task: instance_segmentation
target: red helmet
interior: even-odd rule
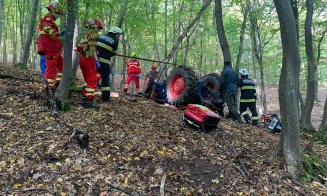
[[[96,18],[92,18],[94,19],[88,19],[85,26],[90,28],[93,27],[99,27],[101,29],[105,28],[104,27],[102,22],[100,22],[102,21]]]
[[[62,15],[64,14],[63,9],[63,7],[57,2],[52,2],[47,6],[45,7],[50,11],[61,14]]]
[[[156,70],[157,68],[155,64],[152,64],[151,67],[151,69]]]

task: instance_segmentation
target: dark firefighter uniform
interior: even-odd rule
[[[101,65],[100,68],[101,82],[102,100],[108,102],[110,101],[110,60],[116,53],[116,49],[117,51],[119,41],[116,37],[115,33],[109,31],[107,34],[103,34],[98,37],[97,42],[97,50],[99,61]]]
[[[243,76],[242,74],[240,81],[241,96],[240,99],[240,112],[241,114],[244,118],[247,123],[251,123],[251,119],[247,111],[247,108],[249,108],[252,114],[252,123],[253,125],[257,125],[258,123],[258,114],[256,110],[256,93],[255,82],[251,79],[247,77],[249,76]]]

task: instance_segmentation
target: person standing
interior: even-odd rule
[[[98,35],[99,31],[104,27],[102,22],[98,18],[94,18],[87,21],[85,26],[85,30],[78,40],[77,49],[81,54],[80,61],[80,68],[81,68],[86,86],[82,93],[81,103],[84,108],[91,108],[98,109],[99,107],[98,105],[93,103],[94,95],[95,91],[97,87],[97,69],[100,65],[98,58],[96,54],[96,42]]]
[[[237,94],[239,86],[239,78],[238,74],[232,67],[231,62],[224,62],[224,67],[220,77],[219,84],[219,93],[224,96],[223,97],[228,107],[230,117],[236,122],[241,122],[241,117],[238,111],[237,106]]]
[[[122,29],[116,26],[114,26],[105,34],[101,34],[97,39],[97,54],[99,59],[100,65],[99,71],[100,69],[101,82],[102,100],[105,102],[110,102],[110,71],[111,73],[110,66],[110,61],[112,57],[116,54],[116,50],[118,49],[119,39],[120,35],[123,34]]]
[[[45,76],[49,85],[50,90],[55,91],[55,87],[59,84],[62,76],[63,66],[63,57],[61,53],[62,47],[62,43],[60,37],[59,29],[55,22],[56,19],[63,15],[63,7],[57,2],[51,2],[46,8],[48,9],[48,13],[42,18],[38,27],[38,35],[37,44],[38,54],[44,55],[46,68],[45,71]]]
[[[247,69],[241,69],[239,72],[241,77],[240,81],[239,86],[241,90],[240,105],[240,112],[246,122],[246,123],[250,123],[251,119],[247,111],[247,108],[249,108],[252,114],[252,124],[257,126],[258,122],[258,114],[256,110],[256,93],[255,82],[250,78],[248,76],[249,73]]]
[[[136,53],[134,52],[131,54],[132,58],[127,63],[127,74],[128,76],[125,83],[124,92],[127,92],[129,87],[129,85],[132,80],[135,82],[137,93],[140,93],[139,76],[140,78],[141,71],[141,67],[140,63],[136,58]]]

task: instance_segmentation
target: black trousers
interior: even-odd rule
[[[244,118],[247,123],[249,123],[251,121],[251,117],[249,115],[247,111],[247,108],[249,108],[252,114],[252,123],[253,125],[257,125],[258,123],[258,114],[256,110],[256,102],[241,102],[240,105],[240,112],[241,114]]]
[[[102,100],[105,101],[110,101],[110,65],[106,63],[100,62],[100,68],[101,82]]]
[[[223,94],[223,97],[229,110],[229,114],[234,121],[242,122],[241,121],[241,117],[238,111],[237,106],[237,91],[230,91],[232,92],[227,92]]]

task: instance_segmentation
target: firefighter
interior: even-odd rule
[[[81,103],[84,108],[91,108],[98,109],[99,107],[98,105],[93,103],[94,95],[95,91],[97,87],[97,66],[99,69],[100,65],[96,52],[96,42],[98,35],[99,31],[104,28],[103,24],[98,18],[88,19],[85,25],[85,30],[78,40],[77,49],[81,54],[80,61],[80,68],[81,68],[86,86],[82,93]]]
[[[150,69],[149,73],[147,73],[145,78],[149,77],[150,76],[154,78],[155,80],[158,76],[158,73],[157,68],[155,64],[151,64],[151,71]]]
[[[241,77],[240,79],[239,86],[241,90],[240,105],[240,112],[244,119],[245,119],[246,123],[250,123],[251,119],[247,111],[247,108],[249,108],[252,114],[252,124],[257,126],[258,122],[258,114],[256,110],[256,93],[255,82],[251,79],[248,76],[249,73],[247,69],[240,69],[239,72]]]
[[[134,80],[136,86],[137,92],[137,93],[141,93],[140,92],[139,78],[141,74],[141,67],[140,63],[136,58],[136,53],[134,52],[131,54],[132,58],[127,63],[127,74],[128,76],[125,83],[124,92],[127,92],[128,90],[129,85],[132,79],[133,80]]]
[[[55,20],[59,18],[63,13],[63,7],[57,2],[51,2],[46,8],[48,9],[48,13],[42,18],[38,27],[38,37],[37,42],[38,50],[38,54],[44,55],[45,59],[46,69],[44,74],[48,82],[50,88],[54,93],[56,85],[59,85],[62,76],[63,64],[63,58],[61,52],[62,48],[62,44],[58,27],[55,23]]]
[[[219,91],[220,95],[223,95],[223,99],[224,99],[228,107],[229,111],[229,116],[236,122],[241,123],[241,117],[238,111],[237,106],[237,94],[239,86],[239,78],[238,73],[234,70],[233,70],[231,62],[224,62],[224,67],[222,73],[221,71],[221,76],[219,82]]]
[[[102,101],[106,102],[110,102],[110,61],[112,57],[116,54],[116,50],[118,49],[119,39],[120,35],[123,34],[122,29],[116,26],[114,26],[105,34],[101,34],[97,39],[97,52],[100,64],[101,85],[102,97]]]

